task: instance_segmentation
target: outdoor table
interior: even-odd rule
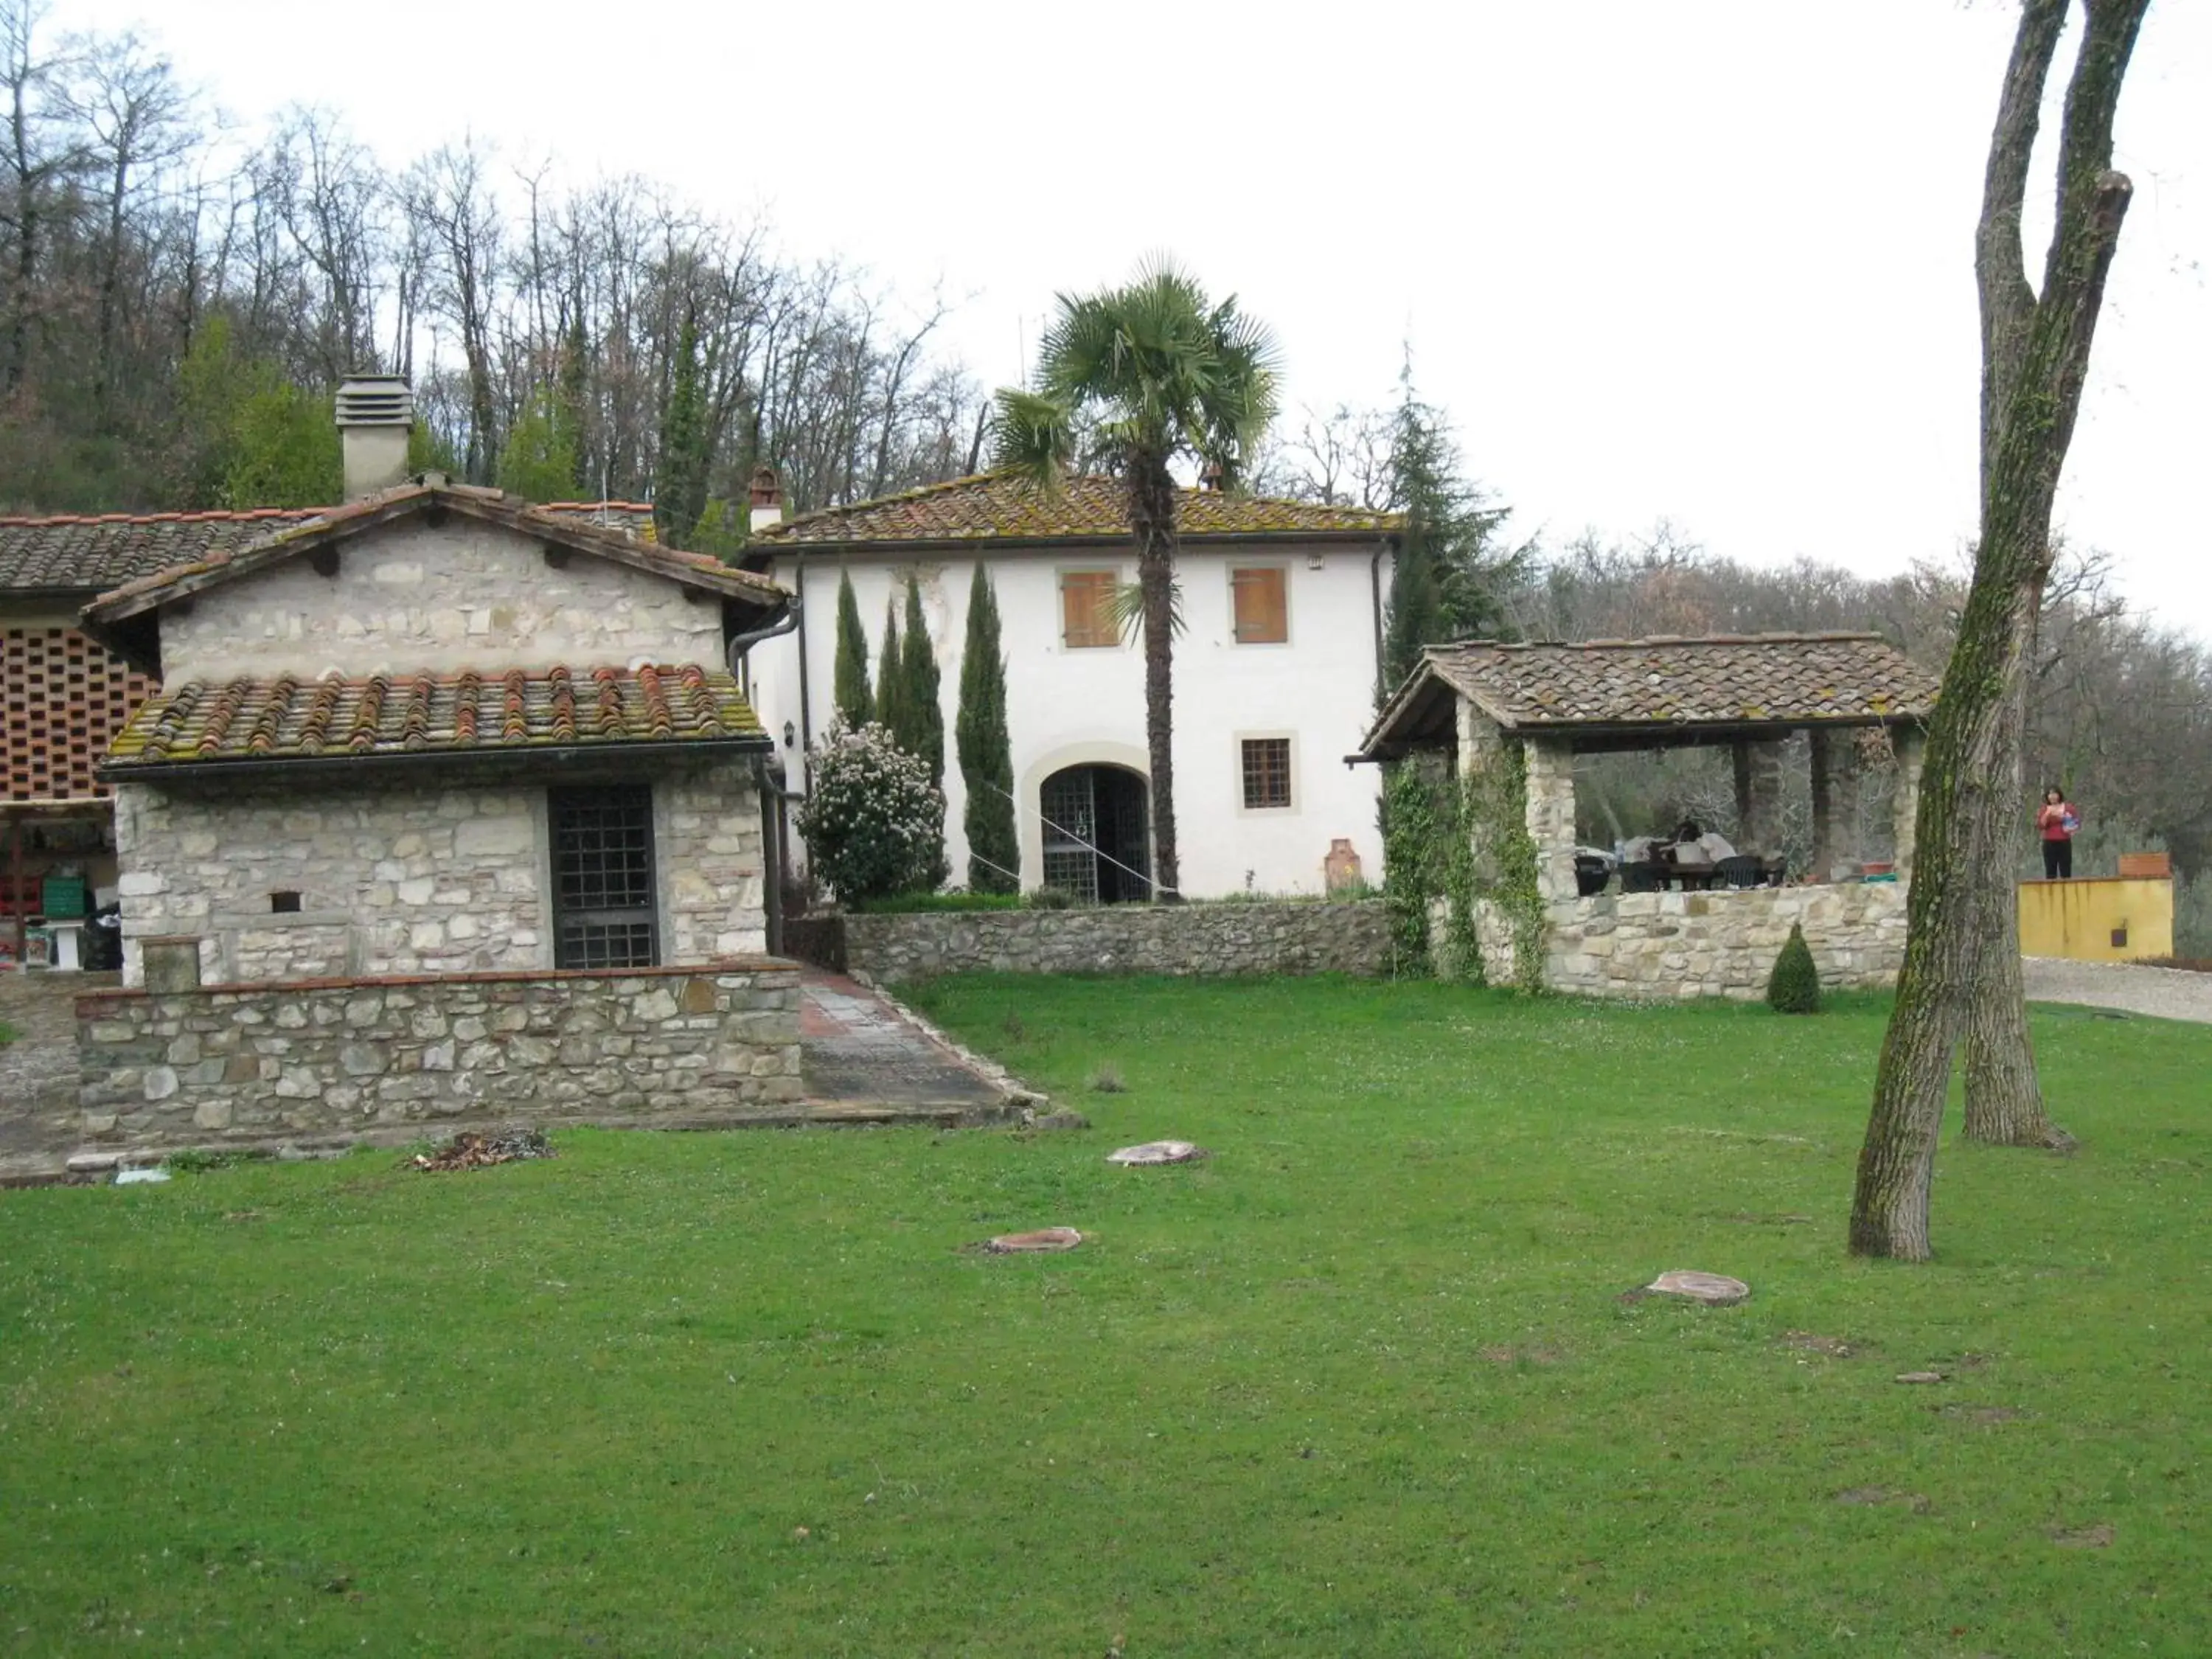
[[[1658,866],[1665,883],[1688,891],[1693,886],[1699,890],[1706,889],[1717,876],[1717,866],[1712,863],[1679,862]]]

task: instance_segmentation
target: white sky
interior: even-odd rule
[[[1472,470],[1517,509],[1518,531],[1632,532],[1663,516],[1716,552],[1762,562],[1805,555],[1879,574],[1954,551],[1974,530],[1978,356],[1970,248],[1984,155],[2014,11],[1990,0],[1857,0],[1849,7],[1761,0],[1468,0],[1316,6],[1290,0],[1125,0],[1118,6],[822,0],[789,8],[656,0],[58,0],[56,27],[141,26],[228,111],[251,121],[293,100],[331,106],[392,164],[470,129],[520,163],[550,156],[572,174],[642,173],[729,216],[763,212],[787,253],[845,255],[919,301],[935,286],[962,303],[948,338],[988,386],[1015,379],[1054,294],[1121,279],[1146,252],[1166,250],[1273,325],[1286,350],[1290,406],[1387,399],[1407,340],[1424,391],[1455,419]],[[2136,185],[2059,507],[2063,531],[2112,555],[2129,596],[2166,622],[2212,639],[2212,567],[2203,498],[2212,428],[2212,7],[2166,0],[2152,6],[2122,106],[2116,159]]]

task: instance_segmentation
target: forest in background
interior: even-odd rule
[[[941,303],[910,304],[836,261],[799,261],[776,252],[765,229],[693,210],[648,179],[556,183],[551,167],[520,168],[476,138],[441,144],[396,167],[368,150],[327,111],[291,109],[256,142],[240,143],[161,53],[135,36],[55,34],[27,0],[0,3],[0,506],[9,510],[83,511],[320,504],[338,493],[330,397],[349,373],[398,372],[415,383],[421,462],[535,498],[652,498],[678,544],[727,538],[752,465],[772,457],[799,511],[879,495],[973,469],[984,401],[964,369],[934,349]]]
[[[322,504],[341,493],[331,397],[347,374],[374,369],[410,376],[418,413],[416,462],[536,498],[651,499],[672,543],[729,552],[743,539],[744,484],[757,462],[776,465],[792,511],[864,499],[975,470],[988,404],[981,387],[937,339],[946,307],[887,293],[858,269],[776,251],[765,228],[696,210],[649,179],[569,182],[465,138],[395,166],[368,151],[331,112],[295,108],[243,142],[155,47],[132,35],[59,35],[27,0],[0,2],[0,511],[70,512]],[[1260,490],[1411,512],[1413,557],[1395,595],[1390,658],[1401,670],[1420,641],[1486,631],[1544,639],[1869,628],[1940,669],[1965,592],[1966,558],[1880,578],[1811,563],[1760,568],[1711,557],[1665,526],[1627,543],[1589,535],[1550,549],[1509,538],[1507,508],[1470,481],[1444,414],[1420,402],[1407,380],[1395,405],[1311,416],[1276,437],[1254,472]],[[2196,884],[2191,926],[2200,952],[2212,951],[2212,650],[2121,604],[2106,560],[2069,556],[2046,605],[2033,695],[2028,782],[2063,781],[2086,811],[2085,868],[2124,848],[2164,846]],[[1594,835],[1689,812],[1724,818],[1724,797],[1692,756],[1613,767],[1591,797]]]

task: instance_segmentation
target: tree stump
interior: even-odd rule
[[[1164,1165],[1194,1161],[1206,1156],[1203,1149],[1188,1141],[1168,1139],[1145,1143],[1121,1148],[1109,1154],[1106,1161],[1114,1164],[1134,1167]]]
[[[990,1253],[1000,1254],[1059,1252],[1072,1249],[1082,1242],[1083,1235],[1075,1229],[1066,1227],[1052,1227],[1044,1229],[1000,1236],[990,1239],[984,1248]]]
[[[1650,1293],[1674,1296],[1710,1306],[1726,1306],[1741,1303],[1750,1296],[1750,1286],[1739,1279],[1697,1270],[1678,1270],[1663,1273],[1644,1288]]]

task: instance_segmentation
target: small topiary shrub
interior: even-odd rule
[[[1820,991],[1816,966],[1800,926],[1793,925],[1790,936],[1778,955],[1766,989],[1766,1000],[1771,1008],[1783,1013],[1818,1013],[1820,1008]]]
[[[811,790],[799,815],[798,826],[807,844],[812,872],[831,887],[840,902],[854,907],[893,895],[933,890],[947,874],[943,849],[944,799],[931,783],[927,763],[901,749],[881,724],[848,728],[840,721],[831,724],[815,755]]]

